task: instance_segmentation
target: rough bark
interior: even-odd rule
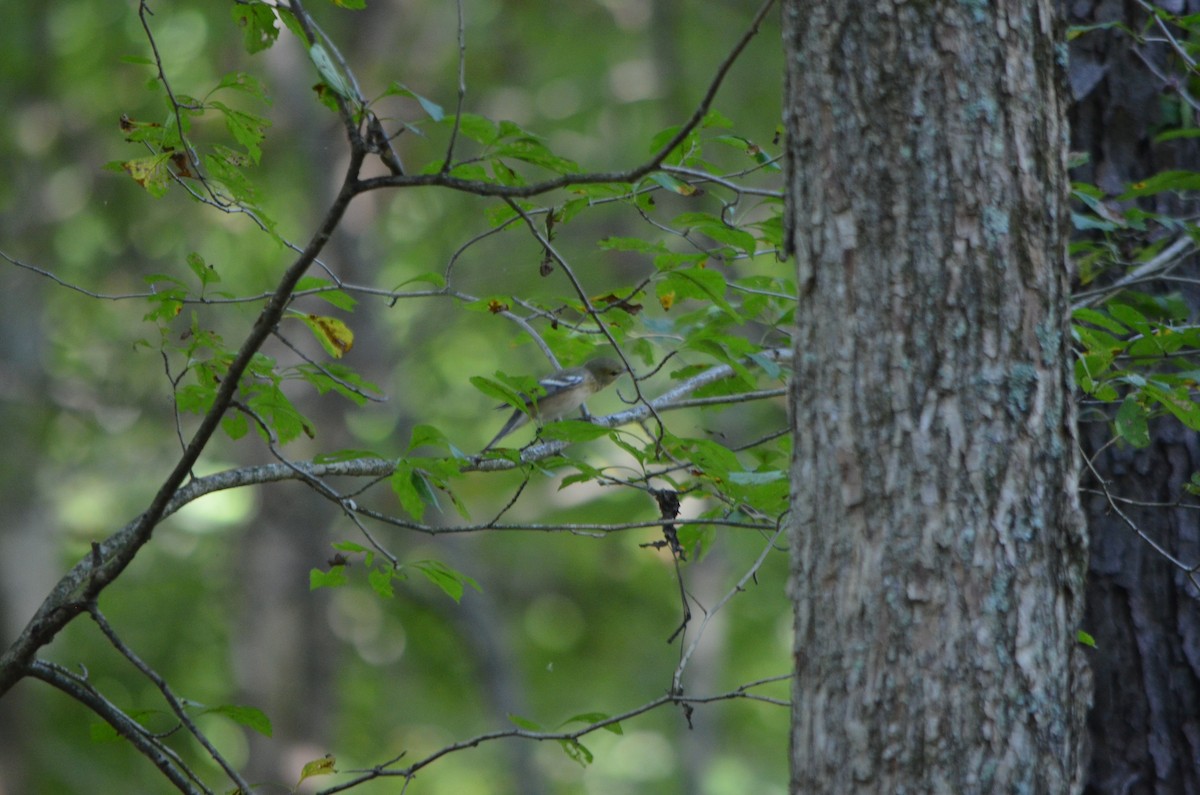
[[[1086,540],[1075,488],[1078,462],[1068,373],[1064,99],[1052,2],[1009,0],[991,4],[948,2],[854,4],[792,1],[784,5],[790,240],[795,250],[800,291],[792,404],[796,443],[793,467],[792,587],[796,610],[792,792],[1065,792],[1080,787],[1082,722],[1088,688],[1074,636],[1081,616]]]

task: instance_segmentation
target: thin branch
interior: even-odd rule
[[[1184,573],[1195,588],[1200,591],[1200,581],[1197,580],[1196,573],[1200,568],[1200,564],[1190,565],[1177,558],[1147,534],[1122,511],[1108,489],[1106,481],[1100,475],[1093,464],[1087,457],[1083,456],[1084,463],[1092,473],[1103,492],[1111,510],[1142,540],[1158,553],[1162,557],[1171,563]]]
[[[164,480],[147,509],[136,520],[101,543],[99,563],[90,555],[78,562],[57,584],[19,635],[0,657],[0,697],[26,673],[36,651],[47,643],[111,582],[117,578],[151,536],[178,490],[218,427],[236,392],[249,365],[282,316],[296,284],[312,264],[329,239],[356,193],[354,187],[366,150],[355,148],[351,152],[341,189],[303,252],[285,271],[272,297],[267,303],[233,359],[210,407],[175,466]]]
[[[134,748],[150,760],[179,791],[188,795],[212,795],[212,791],[203,785],[197,776],[184,763],[177,754],[98,692],[85,677],[80,677],[53,663],[35,659],[28,664],[28,674],[47,683],[83,704],[104,720],[122,737],[129,741]]]
[[[387,402],[387,398],[368,393],[358,386],[332,373],[323,365],[307,355],[276,329],[273,333],[273,336],[294,352],[304,362],[347,391],[360,397],[366,401],[381,403]]]
[[[88,607],[89,614],[109,641],[132,665],[158,688],[164,699],[181,723],[205,749],[211,757],[225,772],[229,779],[239,787],[243,793],[253,792],[249,785],[198,728],[187,713],[182,703],[174,694],[164,679],[123,642],[101,612],[94,601]]]
[[[174,119],[176,129],[179,139],[189,156],[191,168],[195,171],[197,178],[215,199],[210,186],[201,169],[200,158],[191,146],[185,133],[183,125],[181,107],[166,76],[161,57],[156,40],[150,27],[148,17],[154,15],[145,0],[140,0],[138,8],[138,17],[152,52],[158,79],[167,95]]]
[[[1177,264],[1186,256],[1194,252],[1196,245],[1189,235],[1183,233],[1154,257],[1111,285],[1098,289],[1076,294],[1071,307],[1071,311],[1092,306],[1109,297],[1113,296],[1129,286],[1154,274],[1164,273]]]
[[[463,0],[457,0],[456,4],[457,16],[458,74],[456,109],[453,125],[447,146],[447,152],[441,169],[442,173],[448,173],[451,167],[454,151],[461,126],[461,119],[465,101],[466,89],[465,66],[466,54],[465,31],[465,16]]]
[[[111,294],[94,292],[62,279],[53,272],[23,261],[3,251],[0,251],[0,258],[15,266],[37,274],[50,280],[63,287],[94,299],[109,300],[145,299],[155,295],[154,290],[140,293],[133,293]]]
[[[664,166],[662,170],[675,175],[687,177],[695,181],[689,184],[712,183],[728,189],[739,195],[748,195],[782,200],[784,195],[782,191],[747,187],[731,181],[730,176],[743,176],[751,171],[738,173],[734,175],[718,176],[702,170],[678,166]]]
[[[359,185],[365,191],[394,187],[440,186],[477,195],[510,198],[526,198],[542,194],[570,185],[592,184],[618,182],[634,182],[658,169],[671,153],[704,119],[716,94],[732,66],[755,35],[775,0],[765,0],[753,17],[750,25],[719,66],[704,95],[692,115],[668,141],[648,160],[639,165],[623,171],[564,174],[551,179],[526,185],[503,185],[454,177],[444,171],[427,175],[383,176],[363,180]]]
[[[320,791],[317,795],[330,795],[345,791],[375,779],[400,777],[411,780],[419,771],[450,754],[479,746],[484,743],[504,739],[522,739],[536,741],[577,742],[580,738],[600,730],[615,726],[669,704],[700,705],[740,699],[761,701],[781,706],[789,706],[789,702],[759,696],[749,691],[765,684],[790,679],[790,674],[762,679],[723,693],[702,697],[687,697],[669,694],[661,696],[623,713],[592,722],[575,731],[545,732],[519,728],[485,733],[446,746],[404,769],[388,770],[395,760],[365,771],[353,779]]]
[[[751,566],[742,576],[731,590],[726,593],[716,605],[706,612],[691,642],[686,648],[674,673],[672,681],[672,692],[683,693],[683,675],[692,656],[698,647],[712,618],[737,594],[743,591],[748,583],[755,577],[771,553],[776,550],[776,542],[783,533],[785,526],[781,520],[764,548]]]

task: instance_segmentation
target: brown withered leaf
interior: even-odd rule
[[[181,152],[176,152],[171,155],[171,163],[177,175],[181,177],[191,178],[195,175],[191,172],[189,161],[185,153]]]
[[[643,305],[629,301],[612,293],[607,294],[607,295],[594,299],[598,303],[609,305],[626,312],[631,315],[637,315],[642,311]]]

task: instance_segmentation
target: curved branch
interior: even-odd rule
[[[331,205],[320,226],[298,258],[284,272],[276,289],[233,359],[210,407],[175,466],[159,488],[148,508],[136,520],[94,547],[92,553],[81,560],[61,579],[17,638],[0,657],[0,697],[29,671],[29,666],[37,650],[51,641],[61,629],[83,611],[88,603],[119,575],[148,541],[172,500],[218,427],[223,416],[231,404],[242,377],[254,357],[280,320],[296,285],[324,247],[356,194],[355,183],[365,156],[365,150],[354,148],[351,154],[340,192]]]
[[[564,174],[558,177],[526,185],[503,185],[453,177],[445,171],[426,175],[400,175],[382,176],[363,180],[358,186],[364,191],[393,187],[439,186],[483,196],[507,198],[527,198],[571,185],[623,182],[634,182],[660,168],[671,152],[697,128],[707,114],[718,90],[732,66],[755,35],[775,0],[765,0],[753,17],[749,27],[720,64],[704,95],[691,116],[670,139],[647,161],[626,171]]]
[[[118,734],[130,742],[133,747],[149,759],[178,790],[189,795],[212,795],[212,791],[202,785],[196,776],[173,751],[147,732],[142,726],[105,698],[83,677],[78,676],[55,664],[40,660],[34,660],[27,666],[29,675],[43,681],[83,704],[106,721]]]
[[[329,795],[345,791],[371,780],[396,777],[412,779],[418,772],[451,753],[476,747],[483,743],[507,738],[572,743],[587,735],[616,725],[669,704],[689,706],[741,699],[762,701],[780,706],[790,706],[789,702],[757,695],[751,692],[752,688],[791,678],[789,674],[762,679],[742,685],[734,690],[710,696],[694,697],[666,694],[620,714],[603,718],[574,731],[536,731],[525,729],[514,729],[489,732],[446,746],[405,768],[396,770],[386,770],[387,764],[363,772],[349,781],[320,791],[317,795]]]
[[[199,729],[187,713],[183,705],[171,690],[166,681],[153,669],[148,665],[120,638],[96,605],[94,601],[88,608],[93,619],[110,643],[141,673],[156,686],[176,717],[188,731],[204,748],[215,762],[221,767],[232,782],[236,784],[243,793],[252,793],[251,787]]]

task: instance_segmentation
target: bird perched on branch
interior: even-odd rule
[[[613,359],[602,357],[590,361],[582,366],[560,370],[539,380],[539,384],[546,394],[534,397],[524,396],[527,411],[516,409],[500,431],[480,452],[485,452],[510,433],[526,424],[532,414],[539,426],[547,422],[561,419],[582,406],[589,397],[603,389],[619,377],[625,371],[621,363]]]

